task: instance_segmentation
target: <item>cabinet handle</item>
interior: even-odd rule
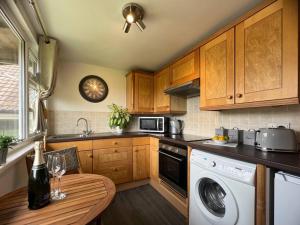
[[[114,171],[117,172],[119,170],[116,168],[114,168]]]
[[[238,93],[236,94],[237,98],[241,98],[243,95],[240,93]]]
[[[90,158],[93,158],[93,155],[91,154],[86,155]]]
[[[113,151],[116,153],[118,153],[118,150],[116,149]]]
[[[229,100],[233,99],[233,96],[232,95],[228,95],[227,98]]]
[[[138,150],[135,150],[135,152],[138,152]]]
[[[114,145],[117,145],[118,143],[119,142],[114,142]]]

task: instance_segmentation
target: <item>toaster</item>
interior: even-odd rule
[[[263,151],[268,151],[289,152],[297,152],[298,150],[298,146],[295,131],[291,129],[286,128],[282,126],[280,126],[276,128],[261,128],[257,131],[256,132],[255,144],[257,149],[259,149]]]

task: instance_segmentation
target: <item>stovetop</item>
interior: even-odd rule
[[[199,141],[208,140],[212,138],[201,136],[193,135],[183,134],[179,135],[165,134],[160,134],[156,135],[159,136],[169,138],[175,140],[188,142]]]

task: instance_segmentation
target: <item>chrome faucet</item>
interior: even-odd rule
[[[83,130],[83,132],[82,136],[88,136],[89,135],[94,131],[90,130],[89,131],[88,123],[87,119],[83,118],[79,118],[77,121],[77,128],[79,124],[79,123],[81,120],[85,121],[86,130]]]

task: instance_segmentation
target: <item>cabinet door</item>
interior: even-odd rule
[[[93,150],[93,173],[103,175],[108,177],[112,179],[115,184],[123,183],[132,181],[132,147],[121,147],[119,148],[115,148],[101,149]]]
[[[149,157],[150,151],[150,145],[144,145],[142,146],[134,146],[133,149],[133,180],[139,180],[148,178],[149,176],[150,163],[149,161],[150,155]]]
[[[135,72],[135,92],[134,97],[135,95],[135,100],[134,104],[136,113],[137,112],[153,112],[154,110],[154,78],[152,74],[145,74],[137,72]]]
[[[82,172],[85,173],[92,173],[93,171],[93,158],[92,151],[90,150],[88,151],[79,151],[78,154],[81,167]]]
[[[154,78],[154,87],[155,101],[154,99],[155,105],[155,111],[158,112],[165,112],[170,110],[170,96],[164,93],[164,90],[168,88],[170,85],[170,68],[168,67],[164,69],[156,74]]]
[[[174,85],[184,83],[188,81],[195,80],[193,79],[199,78],[199,49],[195,50],[184,57],[180,59],[173,64],[171,66],[171,85]]]
[[[241,23],[236,28],[236,103],[241,103],[274,100],[298,97],[298,9],[298,1],[294,0],[279,0],[260,11]]]
[[[126,107],[127,107],[129,112],[133,112],[134,110],[134,77],[133,73],[130,73],[126,75]]]
[[[71,142],[63,142],[51,143],[47,143],[47,151],[49,150],[53,151],[56,150],[60,150],[73,147],[77,147],[78,152],[79,151],[86,150],[92,150],[92,141],[75,141]]]
[[[201,90],[200,99],[200,107],[204,108],[207,107],[213,107],[225,105],[230,104],[234,104],[234,27],[201,47],[200,52],[200,65],[201,73],[200,92]]]
[[[150,153],[150,178],[156,181],[158,181],[159,175],[159,154],[158,149],[152,148],[151,146]]]

